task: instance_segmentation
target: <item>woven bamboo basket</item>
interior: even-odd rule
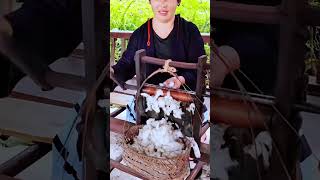
[[[163,158],[151,157],[144,154],[138,152],[129,145],[129,142],[132,142],[134,137],[138,135],[139,131],[142,127],[142,125],[137,125],[131,127],[126,131],[124,136],[125,140],[123,143],[124,151],[122,157],[126,164],[131,168],[140,173],[144,176],[149,179],[178,179],[184,179],[188,175],[189,171],[189,158],[191,147],[190,142],[186,139],[184,140],[185,144],[185,148],[182,154],[172,158]]]
[[[160,158],[148,156],[144,154],[138,152],[129,145],[133,140],[139,133],[139,129],[141,129],[143,125],[136,125],[129,128],[125,133],[124,139],[123,146],[124,151],[122,156],[124,161],[128,166],[144,176],[149,179],[174,179],[178,180],[183,179],[188,175],[189,171],[189,159],[191,148],[191,144],[187,138],[182,139],[185,143],[185,148],[182,154],[172,158]],[[168,73],[175,77],[178,77],[175,73],[175,69],[168,65],[169,61],[167,61],[164,67],[164,69],[160,69],[154,72],[148,77],[145,79],[137,91],[136,98],[136,104],[139,104],[139,96],[141,96],[141,91],[144,85],[148,79],[155,75],[159,73]],[[138,106],[136,106],[136,110],[139,111]]]

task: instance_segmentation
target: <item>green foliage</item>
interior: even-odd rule
[[[110,22],[111,30],[126,30],[133,31],[143,24],[148,18],[152,18],[153,14],[148,0],[110,0],[111,11]],[[181,14],[181,16],[197,25],[201,33],[210,33],[210,0],[182,0],[181,5],[177,9],[177,14]]]
[[[110,3],[111,12],[110,17],[110,29],[115,30],[134,31],[149,19],[153,17],[153,13],[150,5],[148,0],[111,0]],[[199,29],[201,33],[210,33],[210,0],[182,0],[180,5],[177,9],[176,13],[181,15],[185,19],[194,23]],[[116,62],[121,56],[121,42],[119,38],[116,42],[115,58]],[[209,58],[210,48],[208,45],[205,45],[205,50]]]

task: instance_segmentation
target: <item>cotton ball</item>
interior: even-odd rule
[[[158,97],[163,96],[163,91],[158,89],[156,92],[155,96],[153,97],[156,99],[158,99]]]
[[[195,108],[195,104],[193,103],[191,103],[188,108],[185,109],[188,111],[193,113],[191,114],[194,114]]]
[[[165,106],[165,102],[163,97],[159,97],[158,100],[158,104],[159,108],[163,109]]]
[[[139,133],[133,145],[138,151],[142,150],[146,155],[154,157],[173,157],[178,155],[183,152],[184,145],[180,139],[183,135],[180,130],[174,130],[171,122],[169,122],[164,118],[158,121],[151,118],[147,120],[147,124],[141,129],[140,128]],[[136,146],[142,146],[140,148]]]
[[[192,147],[196,158],[200,158],[201,156],[200,150],[198,145],[195,141],[194,138],[188,137],[187,136],[188,140],[192,143],[191,144]]]
[[[260,132],[255,139],[255,142],[256,146],[252,144],[245,147],[244,146],[244,151],[248,154],[255,159],[257,159],[257,154],[258,156],[262,155],[264,166],[265,168],[269,168],[269,160],[271,155],[272,149],[272,140],[270,134],[267,132]],[[257,153],[256,151],[257,149]]]
[[[169,88],[173,88],[174,86],[174,82],[172,81],[171,80],[168,86]]]
[[[183,117],[181,117],[183,113],[181,108],[177,109],[174,109],[173,114],[174,117],[177,118],[181,119]]]

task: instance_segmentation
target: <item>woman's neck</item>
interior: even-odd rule
[[[163,39],[167,38],[172,30],[173,30],[174,26],[175,15],[172,19],[166,22],[161,22],[154,18],[152,20],[152,25],[153,29],[158,36]]]

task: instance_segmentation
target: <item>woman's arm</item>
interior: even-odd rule
[[[188,55],[187,57],[188,63],[197,63],[200,56],[205,55],[204,43],[201,35],[197,27],[192,23],[190,23],[189,30],[190,28],[189,35],[190,34],[187,47],[187,51]],[[193,90],[195,90],[196,86],[197,74],[197,70],[181,70],[181,72],[179,75],[183,76],[187,85]]]
[[[129,40],[127,48],[124,52],[122,56],[118,62],[113,66],[112,67],[110,71],[112,73],[114,73],[114,76],[118,82],[122,85],[124,85],[125,82],[130,79],[136,74],[135,71],[135,63],[134,58],[135,54],[138,49],[137,40],[137,31],[135,31],[131,36]]]

